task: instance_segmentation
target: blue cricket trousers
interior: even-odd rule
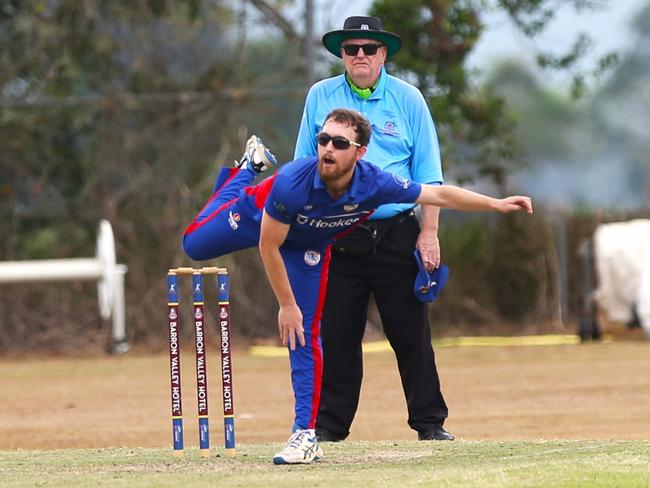
[[[322,351],[320,337],[320,323],[327,285],[327,275],[330,258],[330,245],[324,245],[320,248],[299,243],[286,241],[280,249],[296,301],[303,315],[305,346],[297,345],[294,351],[289,350],[291,369],[291,378],[295,401],[295,417],[293,430],[313,428],[319,408],[322,371]],[[248,169],[223,168],[219,174],[213,194],[204,207],[185,231],[183,239],[183,249],[190,258],[196,260],[212,259],[239,250],[258,246],[262,213],[267,195],[271,189],[275,178],[272,176],[253,186],[254,173]],[[318,261],[315,265],[314,255],[318,256]]]

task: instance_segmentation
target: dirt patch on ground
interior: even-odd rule
[[[530,347],[453,347],[436,349],[443,389],[451,412],[446,427],[460,439],[650,439],[650,420],[648,398],[650,387],[650,342],[642,341]],[[2,371],[0,409],[0,449],[39,449],[171,446],[171,433],[168,359],[166,355],[145,355],[130,353],[121,357],[102,357],[90,359],[25,359],[0,361]],[[283,443],[288,436],[292,420],[292,399],[287,358],[260,358],[237,349],[233,359],[237,443]],[[417,435],[407,427],[405,403],[392,352],[378,352],[365,355],[365,376],[360,406],[349,440],[412,440]],[[197,446],[196,394],[193,352],[185,351],[182,358],[184,415],[187,447]],[[208,371],[212,446],[223,447],[220,380],[217,350],[210,350]]]

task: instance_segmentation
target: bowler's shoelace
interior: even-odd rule
[[[300,431],[293,434],[288,443],[288,447],[292,447],[295,448],[299,447],[302,441],[302,438],[308,433],[304,431]]]

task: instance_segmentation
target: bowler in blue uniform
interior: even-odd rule
[[[363,159],[371,134],[370,125],[362,115],[352,110],[336,109],[327,115],[322,131],[317,136],[318,156],[300,159],[287,164],[274,175],[253,186],[256,170],[274,164],[275,160],[259,141],[249,145],[239,168],[222,169],[210,200],[184,232],[183,245],[186,254],[194,260],[210,259],[241,249],[258,246],[266,273],[279,304],[278,325],[282,342],[289,347],[292,383],[295,400],[295,417],[292,435],[284,449],[273,457],[276,464],[310,463],[323,455],[314,431],[319,406],[322,370],[322,351],[320,341],[320,320],[325,297],[331,243],[368,218],[376,208],[385,203],[420,203],[461,210],[490,210],[508,212],[522,209],[532,212],[530,198],[518,196],[496,199],[450,186],[421,185],[384,171]]]

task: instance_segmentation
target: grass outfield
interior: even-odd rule
[[[650,388],[650,341],[540,345],[522,344],[511,339],[499,345],[482,341],[437,348],[437,360],[450,415],[444,426],[458,438],[453,442],[418,442],[406,422],[407,412],[393,353],[383,351],[364,354],[364,381],[359,409],[348,442],[324,445],[325,455],[321,463],[307,466],[272,466],[271,459],[287,439],[293,419],[289,370],[286,357],[264,357],[241,349],[234,352],[236,434],[238,455],[234,460],[224,455],[219,375],[216,350],[210,355],[212,458],[199,458],[193,351],[183,352],[186,459],[177,459],[172,456],[168,354],[132,354],[116,357],[56,358],[50,357],[0,358],[3,373],[0,418],[0,487],[112,487],[321,486],[398,486],[506,487],[511,486],[560,487],[650,487],[650,419],[647,394]]]
[[[344,486],[357,487],[380,486],[470,486],[491,487],[528,486],[553,487],[645,487],[650,479],[650,441],[595,441],[484,441],[422,442],[413,441],[389,442],[348,442],[337,444],[325,444],[325,456],[321,462],[304,466],[274,466],[271,462],[272,454],[280,444],[260,444],[239,446],[236,458],[227,458],[217,448],[208,459],[199,458],[197,450],[189,450],[185,459],[174,459],[170,449],[144,449],[140,448],[0,451],[0,485],[4,488],[31,487],[136,487],[295,486]]]

